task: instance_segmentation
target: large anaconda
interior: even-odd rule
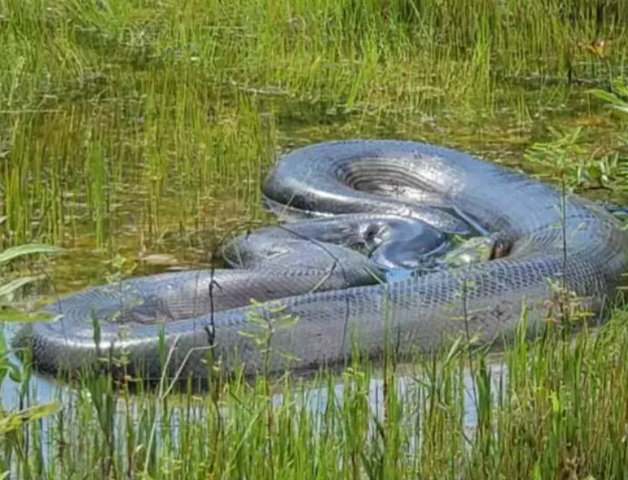
[[[558,282],[578,294],[595,315],[602,315],[603,307],[613,300],[627,265],[628,237],[614,217],[590,201],[571,195],[565,198],[552,187],[489,162],[449,149],[407,141],[357,140],[310,145],[285,155],[270,171],[262,190],[271,208],[303,216],[324,217],[288,225],[308,229],[328,219],[352,226],[343,240],[357,236],[357,243],[368,243],[373,233],[386,238],[386,221],[432,223],[449,232],[458,231],[456,211],[479,223],[500,248],[490,261],[386,283],[378,282],[378,266],[362,255],[328,243],[324,234],[303,244],[300,233],[290,231],[286,237],[269,233],[262,248],[264,261],[237,269],[170,273],[129,280],[118,285],[92,288],[46,307],[64,316],[58,321],[24,326],[15,338],[14,346],[33,346],[33,361],[40,370],[55,372],[61,367],[75,371],[93,364],[100,357],[124,352],[132,372],[142,365],[144,375],[159,376],[164,348],[177,344],[168,366],[181,373],[207,377],[207,365],[202,359],[210,346],[227,371],[241,365],[248,374],[260,368],[263,346],[257,345],[254,337],[264,332],[265,320],[286,314],[297,320],[273,331],[270,370],[309,369],[346,360],[356,346],[372,357],[382,351],[386,327],[397,348],[429,350],[466,330],[486,341],[513,333],[525,300],[531,326],[543,317],[553,282]],[[100,321],[99,344],[95,342],[92,317]],[[249,305],[250,298],[282,300]],[[166,321],[155,322],[156,314]]]

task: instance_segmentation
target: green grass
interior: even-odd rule
[[[522,2],[415,0],[216,1],[39,0],[1,1],[0,10],[0,217],[7,217],[0,233],[1,246],[43,241],[68,247],[71,261],[60,269],[56,278],[65,289],[77,288],[76,278],[102,277],[102,262],[119,254],[136,260],[155,252],[169,252],[179,264],[204,260],[190,236],[202,232],[204,248],[243,220],[268,221],[259,202],[259,183],[278,152],[316,140],[365,136],[423,139],[462,148],[496,159],[514,160],[532,143],[549,139],[539,125],[552,124],[561,127],[573,121],[596,123],[599,102],[570,80],[591,79],[604,89],[625,71],[626,42],[624,32],[628,10],[622,1],[611,1],[598,13],[598,1],[564,2],[558,0]],[[591,151],[608,143],[608,122],[591,130]],[[596,51],[588,46],[595,40],[604,40],[609,45]]]
[[[628,201],[625,120],[602,110],[609,101],[623,109],[619,96],[601,100],[587,90],[592,86],[605,90],[625,75],[628,8],[624,1],[362,0],[262,1],[0,0],[0,248],[37,241],[64,246],[69,254],[34,266],[48,274],[55,294],[164,267],[150,264],[151,253],[169,253],[177,265],[208,265],[207,253],[225,236],[249,223],[271,221],[260,205],[260,182],[279,152],[313,141],[364,136],[427,140],[467,150],[555,181],[562,179],[569,189],[600,199]],[[378,479],[419,478],[532,478],[628,478],[628,334],[626,312],[618,310],[605,327],[567,339],[560,324],[549,322],[547,332],[531,343],[518,336],[494,364],[485,352],[469,352],[464,341],[454,349],[401,366],[387,362],[377,367],[359,360],[341,373],[322,372],[315,378],[217,382],[208,395],[182,391],[133,392],[102,377],[84,379],[79,389],[59,389],[59,402],[41,403],[28,364],[17,366],[0,341],[0,377],[4,387],[16,388],[19,400],[0,409],[0,478],[11,469],[11,478],[212,478]],[[594,40],[606,40],[609,45],[596,51]]]
[[[594,333],[586,328],[574,338],[567,336],[561,322],[549,321],[543,334],[530,343],[524,336],[525,317],[515,341],[506,348],[500,364],[494,364],[484,351],[469,351],[464,340],[448,351],[398,367],[392,360],[377,368],[363,360],[356,360],[339,375],[325,371],[308,380],[288,376],[270,383],[265,377],[216,384],[209,395],[161,390],[156,394],[130,393],[127,387],[118,388],[106,377],[84,379],[76,393],[64,392],[60,408],[0,435],[0,469],[14,468],[15,478],[220,478],[371,479],[394,478],[624,478],[628,473],[626,430],[628,423],[628,333],[626,312],[617,312],[613,321]],[[23,409],[34,402],[25,388]],[[29,372],[24,371],[21,378],[27,385]]]

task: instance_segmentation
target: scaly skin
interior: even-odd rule
[[[166,346],[177,345],[171,361],[172,372],[181,366],[181,373],[206,378],[207,366],[201,359],[211,344],[226,371],[242,366],[247,374],[260,370],[260,349],[251,337],[240,333],[260,333],[260,325],[251,318],[273,316],[273,302],[244,307],[251,296],[281,298],[280,288],[287,288],[288,296],[282,299],[283,313],[297,317],[297,322],[272,334],[273,350],[292,354],[291,359],[273,353],[269,367],[274,373],[284,368],[309,369],[338,363],[348,358],[354,344],[370,357],[382,352],[385,327],[402,352],[417,349],[428,352],[467,329],[484,341],[511,336],[519,321],[524,300],[529,311],[529,323],[532,331],[546,311],[543,303],[550,297],[550,281],[561,282],[563,272],[566,287],[578,294],[598,319],[603,317],[603,307],[613,300],[627,266],[628,235],[612,215],[585,199],[569,195],[561,208],[562,197],[555,189],[526,176],[453,150],[413,142],[358,140],[311,145],[288,154],[275,165],[263,185],[264,196],[274,209],[287,205],[289,213],[307,216],[367,213],[402,215],[434,223],[452,232],[458,228],[451,218],[424,204],[434,198],[436,206],[451,205],[462,210],[510,249],[507,255],[488,262],[384,284],[366,281],[349,289],[333,284],[324,292],[293,294],[304,281],[306,293],[312,284],[309,274],[285,269],[228,270],[217,272],[225,286],[233,278],[227,299],[210,313],[206,294],[198,310],[191,309],[192,299],[208,290],[209,272],[174,274],[131,280],[124,285],[149,296],[149,312],[160,312],[159,304],[166,302],[174,317],[163,326]],[[61,307],[65,315],[62,321],[27,326],[16,336],[15,347],[32,344],[35,366],[43,371],[56,372],[62,366],[74,371],[93,364],[97,358],[89,316],[89,304],[109,311],[120,298],[97,289],[66,298],[48,308],[57,312]],[[125,338],[118,339],[121,324],[101,319],[100,351],[107,351],[115,340],[114,353],[126,351],[133,372],[141,365],[145,376],[158,376],[160,372],[158,333],[162,326],[124,317]],[[191,278],[199,274],[205,283],[199,288]]]

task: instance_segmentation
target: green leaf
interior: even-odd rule
[[[60,408],[60,402],[49,402],[36,405],[8,415],[0,420],[0,435],[3,435],[20,428],[25,423],[29,423],[55,414]]]
[[[594,90],[590,92],[598,98],[606,102],[614,104],[621,102],[621,100],[615,95],[606,91],[602,90]]]
[[[624,113],[628,113],[628,105],[613,105],[612,108],[616,110],[620,111]]]
[[[27,244],[14,247],[10,247],[0,254],[0,264],[5,263],[22,256],[34,254],[55,254],[64,252],[64,249],[43,244]]]
[[[42,278],[41,276],[27,276],[25,277],[17,278],[5,284],[0,284],[0,298],[4,297],[14,292],[23,286],[38,280]]]
[[[16,383],[21,382],[23,376],[22,371],[18,365],[10,361],[8,355],[3,355],[0,361],[0,379],[4,380],[4,377],[8,374],[12,381]]]
[[[23,371],[15,364],[10,362],[7,362],[7,371],[11,380],[16,383],[21,383],[24,379]]]
[[[28,323],[54,320],[59,317],[52,313],[43,311],[35,312],[26,312],[14,309],[6,309],[4,310],[0,310],[0,322],[13,322]]]

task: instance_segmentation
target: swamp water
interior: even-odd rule
[[[246,230],[273,223],[275,218],[265,210],[260,197],[260,185],[268,168],[281,153],[305,144],[333,139],[364,138],[394,138],[424,141],[458,149],[531,173],[551,174],[546,167],[525,158],[532,144],[547,142],[565,143],[568,133],[579,132],[578,140],[570,146],[575,168],[588,162],[587,155],[604,145],[611,149],[617,125],[583,87],[561,89],[559,103],[551,102],[545,89],[527,92],[526,116],[506,106],[490,114],[434,111],[432,115],[379,114],[374,116],[364,112],[340,114],[335,110],[320,112],[279,100],[269,100],[253,95],[242,98],[235,108],[223,107],[222,118],[208,119],[212,123],[211,138],[193,140],[159,153],[157,164],[145,163],[147,156],[139,152],[131,153],[130,148],[151,149],[153,132],[141,132],[142,118],[135,118],[136,128],[119,129],[121,138],[99,137],[98,116],[90,109],[76,112],[76,117],[64,118],[70,137],[74,130],[85,135],[86,163],[78,174],[67,171],[67,176],[46,178],[46,169],[35,182],[63,182],[50,200],[50,208],[57,209],[61,220],[58,225],[44,225],[48,217],[28,219],[36,227],[48,228],[48,237],[66,245],[66,253],[37,266],[37,272],[45,274],[47,280],[29,299],[46,302],[86,287],[127,277],[191,268],[206,268],[221,262],[211,260],[211,251],[216,256],[222,242]],[[32,401],[46,401],[72,394],[66,387],[39,376],[31,378]],[[35,148],[46,149],[46,136],[60,124],[53,113],[48,120],[32,127]],[[1,385],[4,408],[17,407],[20,396],[16,384],[8,380]],[[322,411],[330,397],[326,388],[310,390],[306,403],[314,411]],[[476,419],[471,378],[466,376],[465,422],[472,427]],[[376,379],[371,382],[369,397],[375,410],[381,397],[382,381]],[[623,201],[603,190],[591,189],[586,195],[602,200]],[[491,368],[495,381],[499,382],[503,373],[498,356]],[[130,145],[125,136],[145,135],[144,141]],[[408,389],[406,376],[398,379],[400,392]],[[559,141],[550,133],[552,128],[566,133]],[[202,136],[202,125],[193,125],[192,133]],[[596,181],[587,177],[585,170],[581,185]],[[341,398],[343,386],[335,386],[337,398]],[[7,341],[12,336],[13,327],[6,329]],[[191,135],[182,126],[179,135]],[[92,128],[84,129],[85,122],[93,122]]]
[[[63,246],[66,254],[18,262],[15,275],[41,274],[43,280],[27,289],[26,308],[98,284],[176,269],[206,268],[220,262],[207,256],[232,236],[276,221],[261,207],[260,184],[277,155],[303,145],[332,139],[391,138],[425,141],[468,152],[555,182],[564,174],[568,188],[597,199],[628,205],[625,120],[588,91],[626,77],[628,3],[621,0],[477,0],[286,0],[225,2],[220,0],[0,0],[0,249],[36,241]],[[33,375],[26,389],[7,378],[2,382],[2,408],[11,411],[59,397],[61,410],[49,417],[24,423],[1,438],[0,476],[15,468],[14,478],[316,478],[628,478],[626,430],[628,423],[628,319],[621,311],[613,317],[618,331],[601,329],[595,339],[581,337],[573,352],[562,341],[526,343],[485,362],[459,354],[447,367],[434,363],[400,366],[397,372],[348,368],[339,376],[287,385],[224,386],[215,405],[211,395],[112,394],[101,377],[79,390]],[[469,441],[464,427],[476,431],[478,442]],[[9,340],[13,327],[3,326]]]

